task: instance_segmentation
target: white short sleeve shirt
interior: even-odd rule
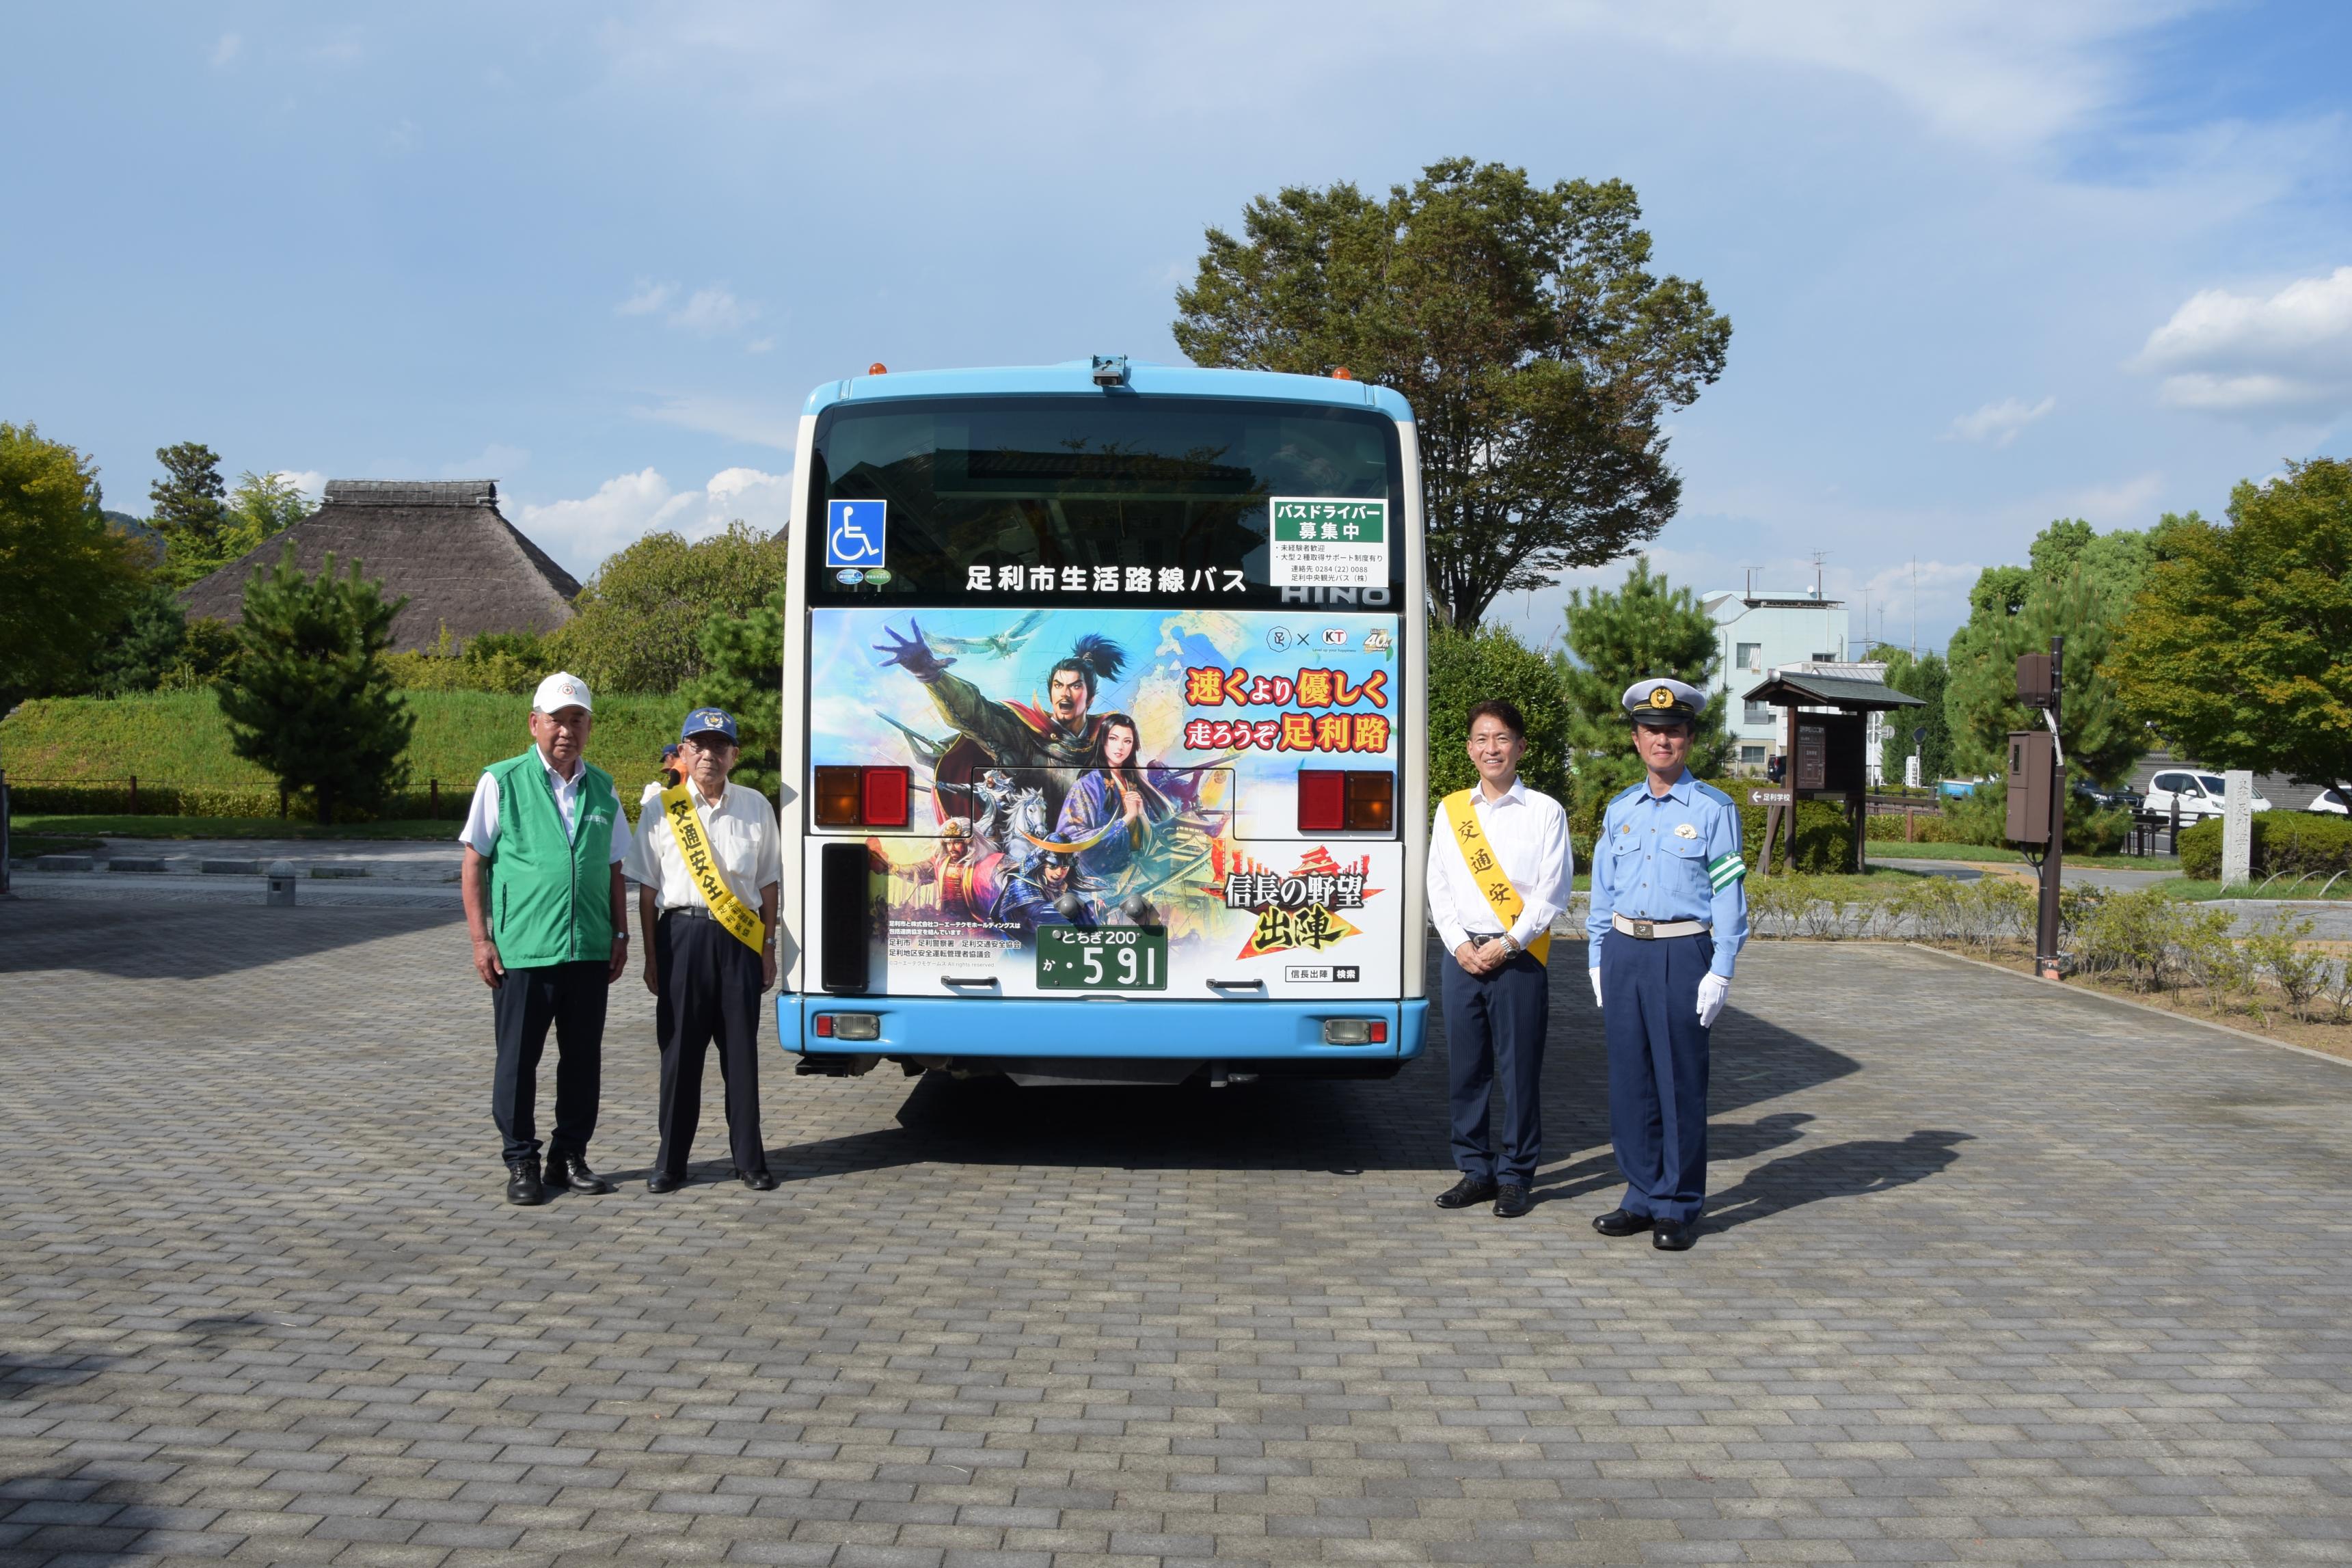
[[[764,889],[781,882],[781,843],[775,811],[762,794],[730,782],[717,806],[705,800],[698,787],[688,782],[688,794],[724,882],[738,898],[756,910]],[[659,909],[701,908],[702,899],[688,873],[675,837],[664,815],[658,789],[648,789],[624,874],[631,881],[655,889]]]

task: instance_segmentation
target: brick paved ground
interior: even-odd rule
[[[0,1564],[167,1556],[375,1564],[624,1559],[918,1566],[1356,1560],[1546,1563],[2145,1560],[2264,1564],[2352,1558],[2352,1070],[2170,1021],[2103,1007],[1909,950],[1781,945],[1753,950],[1717,1039],[1716,1216],[1696,1252],[1675,1258],[1588,1229],[1612,1190],[1579,952],[1567,949],[1546,1104],[1552,1150],[1537,1213],[1514,1225],[1430,1206],[1445,1179],[1439,1061],[1389,1083],[1201,1091],[1014,1091],[897,1079],[767,1080],[778,1193],[712,1185],[506,1208],[487,1107],[488,1013],[446,909],[303,909],[19,898],[0,916]],[[640,1176],[652,1148],[650,1005],[632,988],[614,1015],[599,1164]]]

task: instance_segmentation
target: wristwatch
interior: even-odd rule
[[[1509,932],[1503,932],[1499,939],[1506,949],[1507,954],[1515,956],[1524,950]]]

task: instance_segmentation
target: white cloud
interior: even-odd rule
[[[2165,476],[2159,472],[2150,472],[2109,484],[2088,486],[2063,492],[2057,496],[2047,515],[2080,518],[2104,529],[2148,527],[2157,521],[2157,507],[2165,491]]]
[[[2162,375],[2158,397],[2170,406],[2240,416],[2268,415],[2328,418],[2352,408],[2352,265],[2325,276],[2295,279],[2266,296],[2212,288],[2194,294],[2149,339],[2130,367]]]
[[[651,314],[662,310],[675,295],[676,286],[669,283],[659,283],[639,279],[631,295],[616,307],[616,313],[624,315]]]
[[[709,339],[742,331],[762,316],[763,307],[740,299],[727,286],[716,282],[698,289],[672,309],[681,291],[677,283],[638,279],[631,294],[614,308],[618,315],[659,315],[667,325]],[[749,352],[762,353],[774,345],[771,336],[748,344]]]
[[[667,530],[693,541],[717,533],[738,517],[764,532],[772,532],[789,521],[791,478],[740,466],[721,470],[699,489],[675,489],[656,468],[650,467],[605,480],[592,496],[539,503],[520,501],[508,510],[517,527],[584,582],[605,558],[649,532]]]
[[[530,457],[528,449],[492,441],[479,454],[463,460],[441,465],[440,473],[444,479],[509,479],[528,467]]]
[[[289,484],[315,506],[322,497],[327,477],[321,470],[276,470],[271,476]]]
[[[1999,448],[2011,445],[2024,426],[2050,414],[2055,407],[2054,396],[2045,396],[2038,403],[2028,406],[2021,398],[2010,397],[1997,403],[1987,403],[1972,413],[1953,418],[1944,438],[1990,442]]]
[[[209,53],[210,63],[215,68],[225,68],[233,63],[242,52],[243,41],[238,34],[230,32],[221,36]]]
[[[792,451],[796,446],[797,415],[792,412],[720,398],[676,395],[665,396],[657,405],[635,410],[639,416],[739,441]]]

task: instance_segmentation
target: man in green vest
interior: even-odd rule
[[[478,784],[464,832],[463,897],[478,973],[493,992],[497,1053],[491,1109],[509,1173],[507,1200],[520,1206],[544,1203],[550,1185],[583,1193],[612,1193],[615,1187],[592,1171],[583,1157],[597,1121],[607,989],[625,968],[628,939],[622,868],[632,838],[610,775],[581,756],[592,727],[590,690],[578,678],[561,671],[540,683],[529,720],[533,746],[486,770]],[[535,1111],[537,1068],[552,1025],[559,1047],[553,1127],[543,1177]]]

